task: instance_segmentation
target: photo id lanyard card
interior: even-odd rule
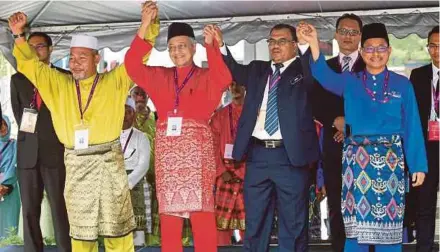
[[[193,66],[180,87],[178,85],[178,81],[177,70],[175,67],[174,72],[174,76],[175,98],[174,110],[168,113],[167,125],[167,129],[166,136],[172,137],[179,136],[182,134],[183,115],[183,111],[179,111],[178,109],[180,101],[179,98],[180,93],[186,85],[193,74],[195,70],[195,66]]]
[[[30,108],[24,108],[20,127],[20,131],[26,132],[29,133],[35,133],[35,130],[38,117],[38,112],[35,108],[37,107],[37,92],[38,92],[36,88],[34,88],[34,91],[32,100],[30,106]]]
[[[89,125],[85,122],[84,118],[84,114],[89,106],[91,101],[97,84],[99,79],[99,75],[97,74],[95,78],[86,104],[84,110],[82,109],[81,94],[79,83],[79,81],[75,80],[75,84],[77,93],[78,103],[81,119],[81,121],[79,125],[75,125],[74,128],[75,133],[74,136],[74,148],[75,150],[86,149],[89,147]]]
[[[237,129],[237,125],[234,124],[233,120],[233,116],[232,105],[229,105],[228,108],[228,112],[230,127],[230,135],[232,142],[233,140],[234,142]],[[228,143],[230,144],[225,144],[224,155],[224,159],[233,159],[232,154],[234,146],[234,144]]]
[[[434,115],[428,122],[428,140],[431,141],[439,141],[440,139],[440,130],[439,113],[439,109],[438,111],[439,105],[439,99],[440,99],[439,95],[439,91],[440,87],[437,87],[437,89],[434,88],[434,84],[432,84],[432,97],[433,95],[432,104],[432,110]]]

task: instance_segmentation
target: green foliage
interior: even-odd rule
[[[8,246],[17,246],[24,245],[24,242],[20,236],[18,235],[17,228],[13,227],[12,227],[6,231],[6,237],[2,238],[0,238],[0,248]],[[56,245],[56,242],[54,237],[44,237],[43,239],[43,243],[47,246],[52,246]]]
[[[420,39],[416,34],[412,34],[402,39],[398,39],[392,35],[389,35],[390,40],[390,44],[392,48],[392,52],[387,66],[394,67],[402,67],[408,64],[415,63],[424,64],[430,62],[430,58],[426,48],[427,43],[427,39]]]
[[[55,237],[44,237],[43,239],[43,243],[47,246],[55,246],[56,244],[56,242]]]
[[[12,227],[6,231],[7,236],[3,238],[0,238],[0,248],[12,245],[23,245],[24,243],[22,239],[17,235],[17,228],[13,227]]]

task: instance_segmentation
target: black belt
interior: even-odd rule
[[[253,137],[252,136],[252,140],[253,144],[260,145],[266,148],[272,149],[275,148],[279,148],[284,146],[283,141],[284,140],[263,140]]]

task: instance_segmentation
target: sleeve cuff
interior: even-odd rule
[[[221,55],[227,56],[227,52],[226,45],[224,42],[222,47],[220,47],[220,52],[223,54]]]
[[[302,55],[304,55],[307,50],[308,50],[309,46],[309,44],[308,43],[301,45],[302,44],[298,44],[298,47]]]

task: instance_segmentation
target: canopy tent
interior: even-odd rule
[[[389,32],[397,37],[403,37],[414,33],[424,38],[433,26],[438,25],[439,15],[439,1],[433,1],[222,1],[207,0],[203,1],[159,1],[161,25],[161,32],[156,44],[157,49],[162,50],[166,48],[166,31],[168,24],[174,21],[184,21],[189,23],[193,26],[198,41],[202,41],[202,29],[208,23],[217,23],[224,32],[224,38],[227,44],[232,45],[243,39],[249,42],[254,43],[266,37],[274,24],[283,22],[295,25],[300,20],[306,20],[316,26],[321,39],[326,40],[332,39],[334,34],[336,19],[345,12],[351,12],[361,16],[364,23],[381,22],[386,24]],[[0,1],[2,7],[0,11],[0,49],[8,59],[12,60],[10,53],[12,45],[12,39],[7,30],[7,18],[16,11],[24,11],[28,16],[31,31],[45,31],[53,38],[55,51],[52,55],[55,59],[65,56],[68,52],[71,35],[80,33],[98,36],[101,49],[107,47],[114,51],[119,50],[129,45],[139,25],[141,1]]]

